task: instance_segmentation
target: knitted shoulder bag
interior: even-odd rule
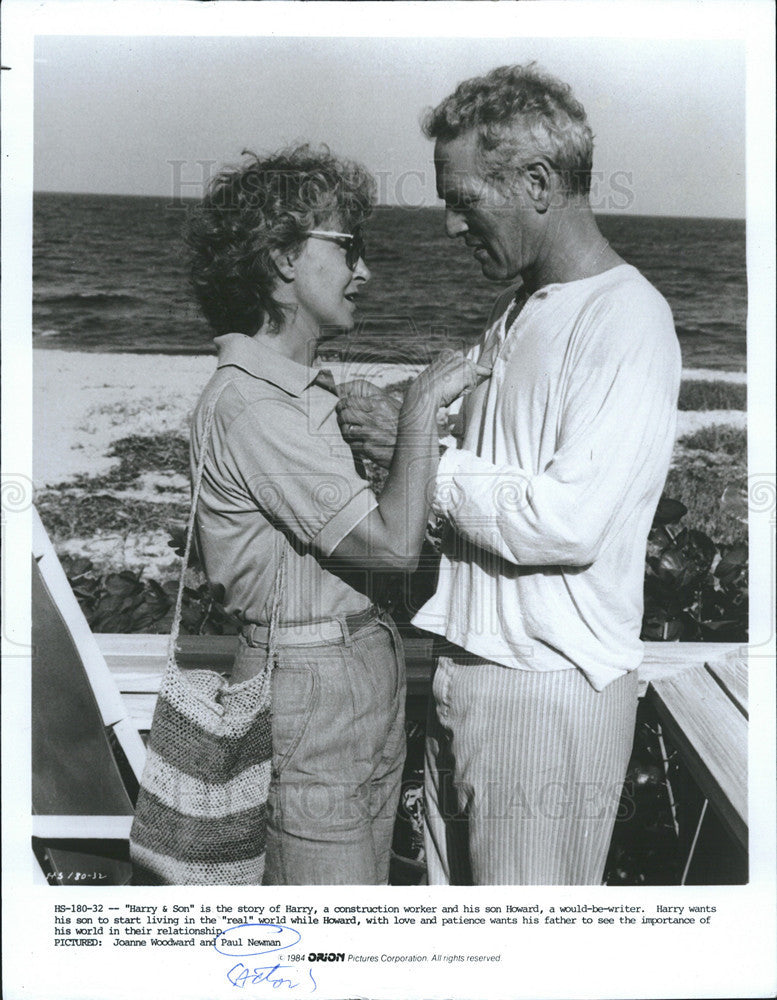
[[[277,653],[276,636],[285,567],[284,546],[275,582],[265,669],[245,682],[230,687],[225,677],[214,669],[182,670],[176,661],[176,647],[180,626],[185,573],[191,548],[198,501],[219,390],[209,402],[196,474],[166,666],[148,740],[147,755],[130,836],[130,852],[136,885],[170,885],[261,884],[265,859],[266,810],[271,770],[271,672]]]

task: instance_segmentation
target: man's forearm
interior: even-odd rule
[[[457,532],[469,541],[516,565],[551,565],[586,566],[595,559],[611,522],[618,518],[631,477],[625,463],[587,468],[581,460],[578,474],[571,474],[568,466],[562,471],[551,468],[533,477],[514,465],[496,465],[468,451],[449,449],[439,463],[432,509],[450,522]]]

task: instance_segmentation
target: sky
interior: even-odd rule
[[[377,175],[382,204],[435,204],[431,144],[420,134],[421,113],[451,92],[459,81],[500,65],[533,60],[570,84],[585,107],[596,138],[592,202],[598,212],[743,218],[745,214],[745,46],[736,40],[508,37],[389,37],[37,36],[34,53],[34,184],[36,190],[144,195],[200,195],[203,181],[221,164],[238,162],[243,148],[265,153],[299,141],[328,144],[334,152],[359,160]]]

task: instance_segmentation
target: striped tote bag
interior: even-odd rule
[[[176,646],[180,625],[185,572],[190,552],[197,504],[218,394],[208,408],[194,486],[167,663],[150,730],[146,760],[130,836],[130,854],[133,865],[133,885],[172,885],[261,884],[265,859],[266,812],[272,756],[270,700],[271,668],[275,660],[275,638],[285,562],[282,558],[275,586],[266,667],[259,675],[232,687],[217,670],[181,670],[176,661]]]

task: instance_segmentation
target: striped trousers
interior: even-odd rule
[[[633,743],[637,698],[637,671],[629,672],[598,693],[577,669],[541,673],[508,668],[476,657],[438,657],[427,734],[425,784],[426,808],[425,839],[429,884],[538,885],[600,885]]]

